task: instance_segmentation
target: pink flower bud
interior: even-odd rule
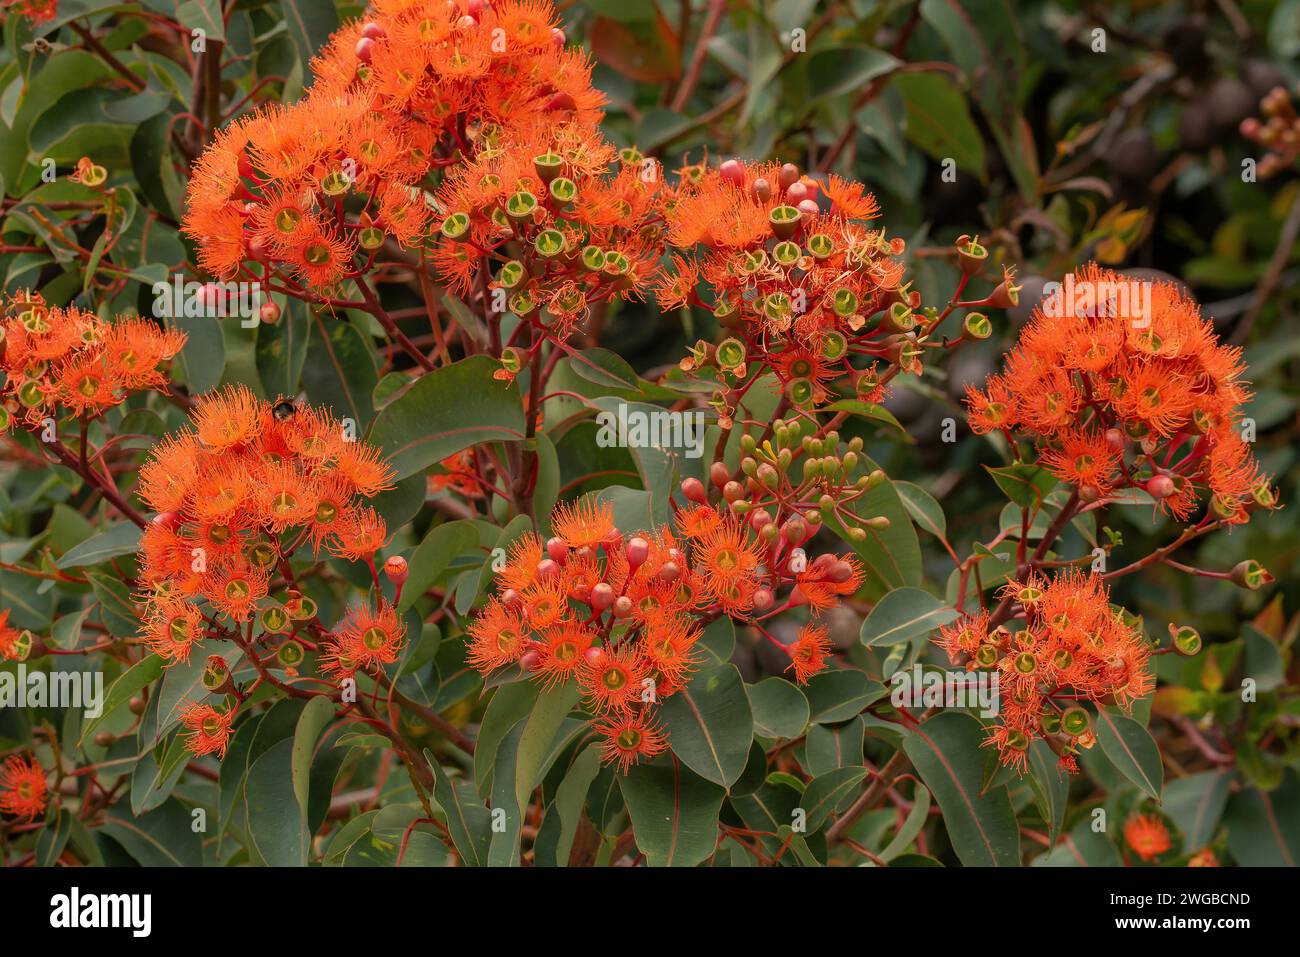
[[[721,164],[719,168],[719,172],[723,180],[730,183],[737,188],[743,187],[745,175],[744,167],[741,163],[734,159],[728,159]]]
[[[836,561],[830,567],[827,573],[827,579],[835,583],[844,583],[851,579],[853,574],[852,567],[843,561]]]
[[[553,537],[546,543],[546,549],[548,556],[558,564],[563,565],[566,563],[569,549],[565,542],[560,537]]]
[[[388,558],[384,564],[385,575],[396,585],[402,585],[407,581],[409,573],[408,562],[404,557],[396,555]]]
[[[584,655],[584,659],[589,666],[594,667],[599,667],[605,660],[606,654],[603,648],[594,646],[587,649]]]
[[[373,56],[375,41],[368,37],[364,36],[357,41],[355,48],[355,54],[360,61],[367,64],[371,62]]]
[[[1146,482],[1145,489],[1152,497],[1158,500],[1164,499],[1174,494],[1176,487],[1174,480],[1165,474],[1156,474]]]
[[[707,504],[707,494],[703,484],[698,478],[690,477],[682,481],[680,487],[683,494],[688,500],[701,504]]]
[[[624,595],[617,598],[614,603],[613,608],[613,613],[616,618],[624,618],[631,614],[633,607],[633,602],[629,597]]]
[[[626,556],[630,570],[634,572],[647,560],[649,552],[649,542],[637,535],[627,541],[626,548]]]
[[[601,582],[591,587],[589,601],[591,608],[597,613],[602,613],[613,604],[615,597],[614,591],[608,583]]]

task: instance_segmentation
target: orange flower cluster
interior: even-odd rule
[[[674,269],[659,283],[659,300],[664,309],[702,303],[697,292],[702,280],[712,290],[712,313],[734,336],[709,356],[700,350],[685,365],[715,364],[723,371],[743,378],[750,355],[774,369],[792,402],[804,406],[824,401],[829,383],[855,371],[849,360],[860,353],[898,360],[903,336],[918,325],[913,309],[920,299],[903,284],[903,241],[864,224],[879,214],[877,202],[861,185],[831,174],[824,183],[802,175],[794,164],[746,164],[730,159],[716,169],[693,167],[685,169],[668,211],[668,243],[688,252],[673,258]],[[873,396],[877,387],[867,373],[860,389]],[[915,356],[903,357],[913,369]]]
[[[823,592],[825,596],[853,594],[863,577],[854,559],[824,556],[802,575],[796,575],[772,545],[757,537],[745,524],[706,505],[684,509],[676,515],[677,533],[668,526],[626,537],[616,526],[612,507],[585,499],[556,508],[552,521],[555,536],[545,543],[531,533],[515,541],[498,576],[498,592],[470,625],[469,662],[484,673],[516,663],[548,686],[575,680],[591,713],[598,716],[604,759],[622,768],[662,752],[668,741],[654,718],[658,704],[684,687],[702,656],[696,647],[705,624],[722,615],[751,621],[774,608],[776,590],[783,585]],[[823,667],[829,646],[825,630],[810,624],[786,651],[800,682]]]
[[[990,630],[986,611],[942,627],[938,641],[955,665],[964,663],[969,670],[988,669],[997,674],[1001,706],[1001,722],[993,728],[985,745],[998,748],[1002,762],[1023,772],[1027,763],[1027,752],[1034,739],[1045,738],[1059,753],[1061,766],[1076,773],[1078,747],[1090,748],[1095,741],[1088,714],[1080,705],[1085,701],[1130,707],[1133,701],[1149,694],[1155,684],[1149,663],[1151,649],[1141,632],[1109,605],[1109,591],[1097,575],[1070,571],[1049,581],[1032,574],[1025,583],[1009,582],[1001,592],[1022,607],[1027,626],[1016,633],[1002,627]]]
[[[319,293],[361,270],[356,257],[371,258],[390,237],[407,247],[423,243],[433,218],[424,184],[431,171],[467,160],[495,143],[567,121],[584,130],[599,122],[603,98],[590,84],[590,65],[582,53],[565,49],[551,4],[526,0],[503,0],[490,6],[481,0],[378,0],[369,19],[341,28],[312,65],[316,81],[302,101],[289,106],[274,105],[242,118],[223,131],[198,162],[189,188],[185,230],[198,243],[200,265],[217,277],[232,278],[249,259],[288,274],[304,289]]]
[[[1137,814],[1127,819],[1123,828],[1124,838],[1129,847],[1145,862],[1150,862],[1172,849],[1172,843],[1167,825],[1156,815]]]
[[[128,392],[147,389],[166,390],[168,379],[162,367],[178,353],[186,341],[186,335],[140,318],[122,318],[110,323],[89,312],[73,307],[64,308],[48,305],[39,293],[21,292],[8,298],[0,325],[0,368],[7,379],[0,389],[0,430],[7,429],[11,414],[20,414],[29,425],[38,425],[47,418],[57,418],[64,412],[91,418],[123,402]]]
[[[1091,503],[1126,488],[1144,488],[1162,509],[1184,521],[1192,514],[1205,488],[1213,517],[1229,523],[1246,523],[1250,507],[1274,507],[1275,495],[1238,430],[1241,409],[1251,394],[1240,378],[1243,368],[1240,349],[1221,344],[1196,303],[1173,284],[1140,282],[1090,264],[1070,275],[1057,293],[1043,300],[1007,360],[1004,371],[968,392],[969,422],[976,433],[1024,431],[1036,441],[1043,465],[1064,481],[1076,486],[1081,499]]]
[[[0,768],[0,811],[26,820],[30,822],[44,814],[47,802],[47,788],[45,772],[31,757],[10,756]]]
[[[384,665],[395,662],[404,644],[406,632],[405,623],[392,606],[381,600],[376,608],[363,605],[352,607],[330,636],[320,660],[322,670],[339,681],[351,678],[359,671],[375,672]]]
[[[235,623],[250,622],[259,611],[282,608],[267,598],[276,568],[306,543],[342,558],[369,563],[388,538],[383,518],[361,502],[392,486],[392,473],[377,448],[352,438],[350,430],[324,410],[260,400],[244,387],[234,386],[200,399],[191,414],[191,427],[157,443],[140,474],[140,497],[159,513],[141,535],[140,580],[148,589],[145,637],[150,647],[170,662],[187,659],[194,645],[205,636],[207,625],[199,602]],[[313,617],[298,607],[308,600],[293,597],[274,621]]]
[[[449,171],[437,201],[447,212],[432,260],[450,287],[463,296],[473,287],[481,265],[491,258],[504,261],[490,281],[499,309],[538,321],[563,337],[586,317],[591,302],[646,292],[659,270],[664,192],[659,164],[630,149],[618,152],[594,129],[568,123],[535,137],[514,140],[479,154],[477,160]]]

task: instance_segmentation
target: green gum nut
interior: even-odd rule
[[[573,202],[577,194],[577,185],[571,180],[560,176],[549,183],[549,191],[553,200],[562,206],[566,206]]]
[[[32,408],[39,406],[44,400],[44,393],[39,383],[35,380],[28,380],[19,387],[17,394],[18,399],[25,407]]]
[[[1197,630],[1188,626],[1178,626],[1170,625],[1173,646],[1177,653],[1186,656],[1195,656],[1202,648],[1202,639]]]
[[[631,270],[631,262],[624,254],[616,250],[612,250],[604,254],[604,262],[602,270],[605,274],[618,276],[625,275]]]
[[[516,260],[511,260],[502,266],[496,277],[497,283],[504,289],[512,290],[518,287],[526,277],[526,270],[522,263]]]
[[[724,297],[720,297],[715,304],[712,311],[715,318],[721,321],[726,320],[735,315],[737,311],[737,305],[728,298]]]
[[[385,240],[385,232],[381,229],[372,225],[363,228],[359,231],[358,240],[361,247],[367,250],[374,250],[382,246]]]
[[[2,406],[0,406],[0,432],[4,432],[8,430],[11,418],[9,412]]]
[[[972,337],[981,340],[986,339],[992,334],[992,324],[985,314],[977,312],[971,312],[966,315],[963,323],[965,331]]]
[[[808,406],[813,403],[816,393],[811,378],[792,378],[785,386],[785,397],[801,408]]]
[[[506,203],[506,213],[509,219],[517,223],[521,223],[530,220],[537,205],[537,198],[530,192],[521,190],[510,197]]]
[[[888,323],[896,332],[908,332],[916,326],[916,316],[912,309],[903,303],[897,302],[891,305],[888,314]]]
[[[1068,708],[1061,716],[1060,721],[1061,730],[1066,734],[1072,737],[1078,737],[1088,732],[1090,728],[1090,720],[1087,710],[1076,706]]]
[[[1256,590],[1270,581],[1271,577],[1265,568],[1257,560],[1249,559],[1236,564],[1230,574],[1230,579],[1239,586],[1252,590]]]
[[[774,322],[779,322],[790,316],[792,309],[792,304],[789,296],[783,292],[774,292],[768,296],[764,302],[763,310],[765,315]]]
[[[327,174],[320,183],[321,189],[327,196],[336,197],[346,193],[350,184],[348,178],[340,171],[334,171]]]
[[[801,216],[798,209],[792,206],[783,205],[774,208],[769,214],[769,220],[774,235],[780,239],[787,239],[794,235],[799,225]]]
[[[462,238],[468,233],[470,226],[470,218],[466,213],[458,212],[447,217],[442,224],[441,233],[446,239],[457,240]]]
[[[289,613],[294,619],[303,621],[312,619],[316,616],[318,609],[317,603],[313,599],[301,595],[294,610]]]
[[[265,569],[274,564],[277,554],[275,547],[269,542],[265,540],[259,540],[250,547],[248,554],[250,562],[256,567]]]
[[[1276,496],[1270,486],[1266,483],[1260,483],[1253,488],[1251,492],[1252,499],[1259,505],[1266,508],[1273,508],[1276,504]]]
[[[266,609],[261,616],[262,624],[266,631],[273,634],[282,633],[289,625],[289,616],[286,610],[281,606],[276,605]]]
[[[305,654],[303,646],[295,640],[289,640],[280,646],[277,652],[277,657],[281,665],[288,667],[295,667],[303,661]]]
[[[821,353],[823,358],[829,361],[837,361],[843,358],[848,352],[848,345],[846,337],[837,331],[832,330],[824,335],[821,346]]]
[[[553,258],[561,254],[564,250],[565,243],[563,234],[559,231],[554,229],[547,229],[538,234],[534,241],[534,247],[537,253],[544,258]]]
[[[217,656],[213,656],[202,673],[201,682],[206,691],[212,692],[222,687],[229,678],[230,673],[224,661]]]
[[[522,290],[511,296],[508,304],[511,312],[520,317],[530,316],[537,311],[538,306],[530,293]]]
[[[815,258],[820,260],[829,257],[835,250],[835,243],[828,234],[818,233],[808,238],[807,247],[810,254]]]
[[[1040,714],[1040,726],[1044,734],[1051,735],[1058,733],[1061,727],[1061,717],[1054,711],[1046,711]]]
[[[605,261],[605,253],[598,247],[593,245],[589,245],[583,248],[580,258],[583,268],[595,272],[603,269]]]
[[[858,297],[852,290],[843,288],[835,291],[832,298],[834,311],[839,317],[844,318],[854,314],[858,310],[859,301]]]
[[[728,338],[718,345],[717,352],[717,359],[720,366],[725,369],[738,367],[745,362],[747,353],[744,344],[735,338]]]
[[[549,149],[547,153],[534,157],[533,162],[535,172],[543,182],[550,183],[561,175],[563,164],[562,157]]]
[[[794,265],[800,257],[801,251],[799,246],[793,242],[789,241],[784,241],[777,244],[773,249],[773,256],[777,263],[786,267]]]

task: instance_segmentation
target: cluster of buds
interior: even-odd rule
[[[714,463],[708,476],[717,493],[733,514],[744,517],[755,531],[769,541],[780,540],[797,547],[819,530],[824,520],[841,525],[849,541],[861,544],[871,531],[882,531],[890,526],[886,516],[861,517],[850,507],[887,478],[880,469],[858,475],[864,441],[855,436],[843,444],[837,431],[816,435],[802,419],[775,420],[770,438],[760,441],[747,433],[740,438],[740,474],[736,479],[723,463]],[[700,480],[688,479],[681,486],[688,499],[701,502],[706,491]]]
[[[1300,155],[1300,118],[1297,114],[1294,103],[1284,87],[1277,86],[1264,96],[1260,103],[1261,117],[1248,117],[1240,123],[1240,131],[1243,137],[1263,147],[1269,151],[1257,164],[1256,171],[1260,179],[1267,179],[1292,166]]]

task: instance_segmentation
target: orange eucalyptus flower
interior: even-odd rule
[[[44,814],[47,802],[46,774],[32,757],[10,756],[0,768],[0,811],[30,821]]]

